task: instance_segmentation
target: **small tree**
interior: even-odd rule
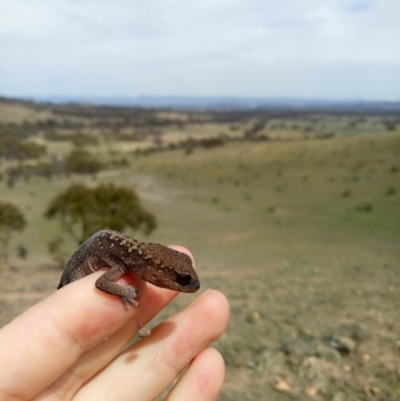
[[[102,169],[103,165],[99,160],[94,157],[87,151],[78,149],[70,152],[65,161],[65,169],[66,173],[87,174],[95,174]]]
[[[65,191],[56,196],[50,203],[45,213],[45,217],[59,219],[63,227],[79,245],[96,232],[103,229],[110,229],[118,231],[122,231],[128,227],[137,230],[141,229],[147,235],[156,228],[156,220],[155,216],[144,208],[134,190],[127,187],[117,187],[112,184],[102,184],[92,189],[80,184],[73,184]]]
[[[25,218],[22,212],[14,205],[10,203],[0,201],[0,240],[2,244],[2,253],[0,259],[8,263],[8,251],[9,243],[11,239],[12,233],[16,231],[22,231],[25,227],[27,223]]]
[[[48,250],[52,257],[55,262],[62,268],[65,264],[68,258],[68,253],[63,250],[62,247],[64,240],[62,237],[58,236],[57,237],[52,240],[53,241],[48,242]]]

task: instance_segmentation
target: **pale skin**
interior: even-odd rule
[[[224,295],[217,291],[209,290],[202,294],[185,309],[164,321],[153,330],[152,334],[122,352],[139,328],[146,324],[180,293],[157,287],[139,280],[131,275],[126,275],[118,282],[134,285],[139,288],[141,306],[126,310],[120,297],[107,294],[95,288],[94,283],[103,272],[99,271],[65,286],[31,308],[0,330],[0,399],[6,401],[33,400],[104,400],[133,401],[153,400],[184,370],[183,374],[167,396],[167,401],[209,401],[217,399],[223,383],[225,371],[222,356],[209,345],[225,331],[229,317],[229,305]],[[191,255],[185,248],[174,246],[173,248]]]

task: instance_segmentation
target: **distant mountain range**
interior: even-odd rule
[[[313,109],[336,108],[341,109],[345,108],[368,109],[400,110],[400,101],[374,101],[352,100],[335,100],[292,98],[268,98],[246,97],[226,97],[228,96],[214,97],[178,96],[141,96],[135,97],[95,96],[79,97],[81,96],[50,96],[46,97],[27,97],[22,100],[40,102],[46,102],[56,104],[65,104],[70,103],[87,104],[109,106],[126,106],[158,108],[201,109],[256,109],[269,108],[302,109]]]

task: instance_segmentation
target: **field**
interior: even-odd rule
[[[0,105],[0,123],[2,127],[25,127],[31,133],[25,141],[46,146],[46,153],[39,161],[3,159],[1,164],[0,199],[17,205],[26,216],[29,224],[23,232],[14,235],[10,247],[10,263],[0,266],[0,327],[52,292],[58,284],[60,270],[47,251],[47,243],[62,232],[59,223],[44,218],[43,213],[52,198],[73,183],[85,183],[90,186],[110,182],[135,188],[145,206],[157,216],[158,229],[148,237],[129,232],[140,239],[169,244],[182,244],[195,254],[203,291],[211,287],[225,293],[231,304],[231,318],[228,330],[214,345],[224,357],[227,368],[226,381],[220,401],[262,400],[400,400],[400,165],[400,121],[398,113],[320,112],[255,111],[251,112],[201,112],[100,108],[85,106],[56,106],[4,101]],[[10,171],[21,166],[62,160],[75,148],[83,148],[107,163],[97,174],[32,174],[29,179],[17,178],[10,184]],[[190,302],[195,296],[181,295],[149,327]],[[74,243],[65,235],[64,248],[68,254],[74,250]],[[25,259],[18,256],[17,249],[22,243],[28,252]],[[93,138],[83,145],[73,136]]]

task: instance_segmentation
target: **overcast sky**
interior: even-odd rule
[[[0,0],[0,95],[15,96],[49,96],[53,95],[90,96],[183,95],[202,96],[295,97],[333,99],[400,100],[400,0],[106,0]]]

